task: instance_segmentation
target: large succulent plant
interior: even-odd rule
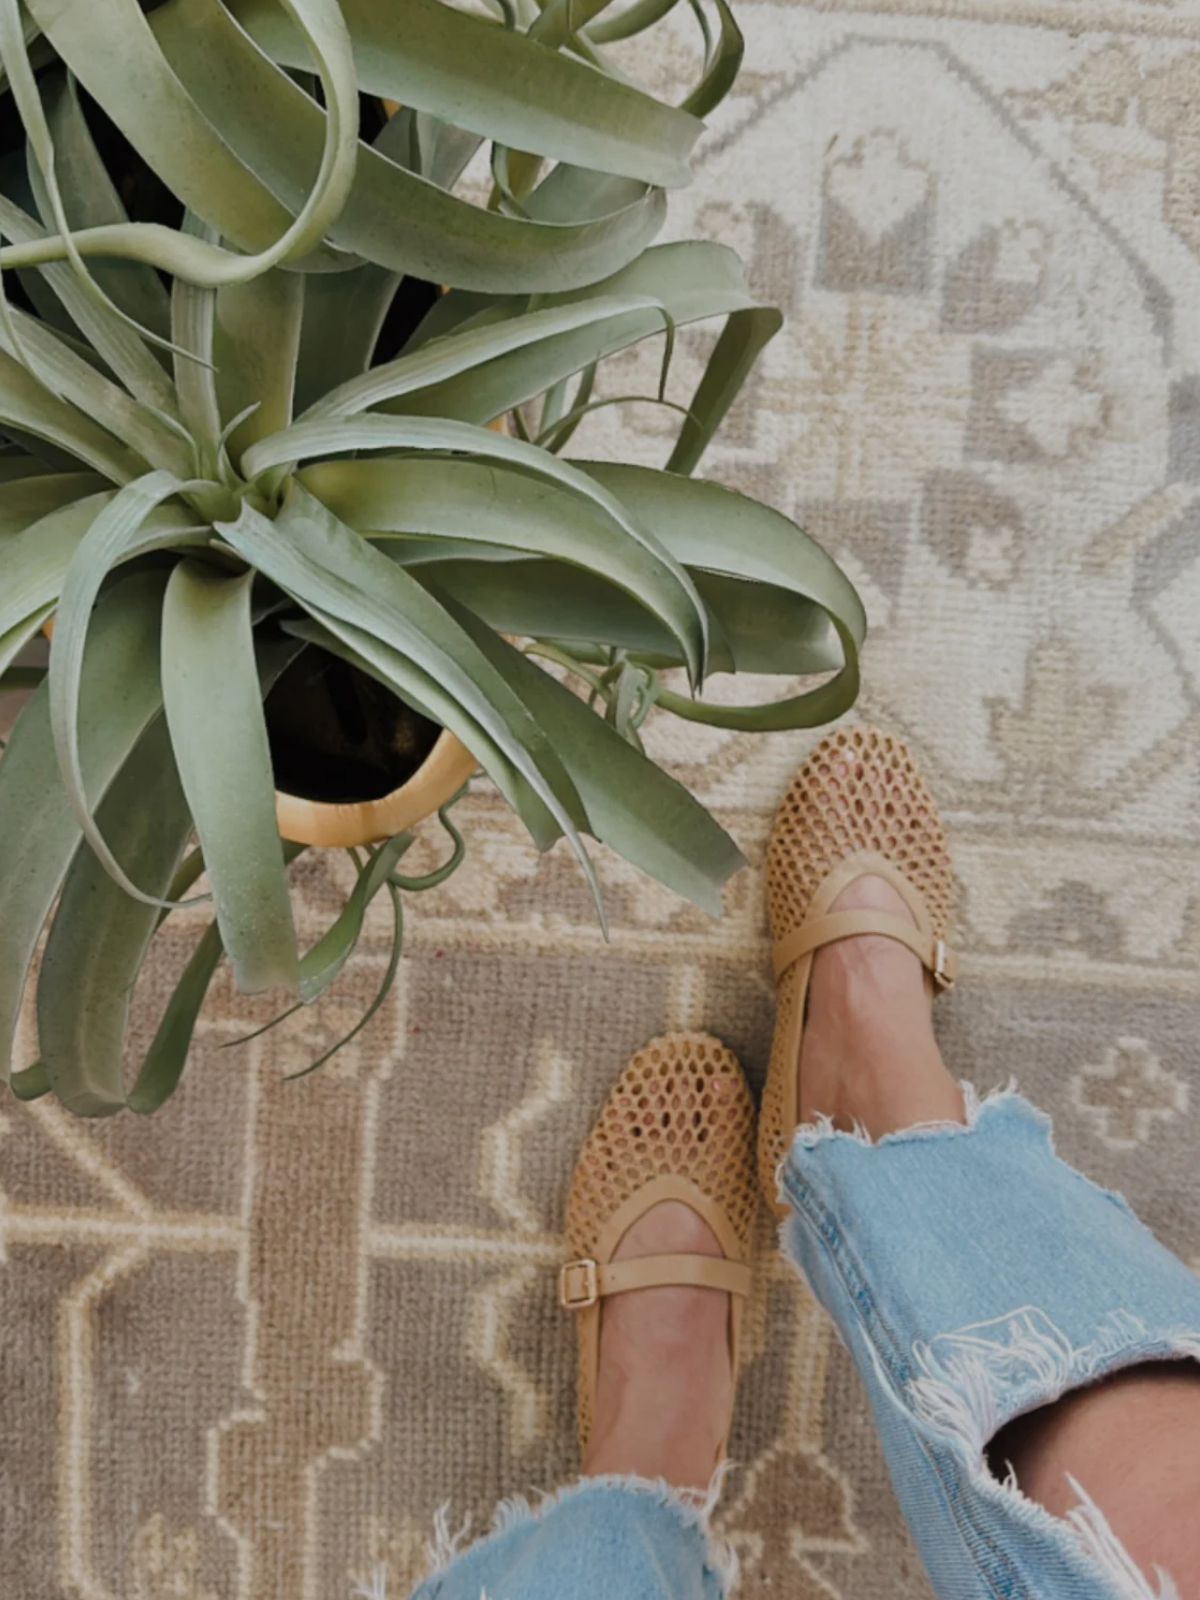
[[[375,893],[397,891],[406,835],[365,853],[342,916],[307,954],[298,952],[274,793],[262,698],[299,651],[320,646],[378,681],[463,740],[543,850],[564,834],[591,875],[583,835],[599,838],[679,893],[716,912],[738,849],[701,806],[642,752],[637,729],[652,707],[720,726],[774,730],[828,721],[853,701],[864,617],[852,588],[828,557],[781,514],[690,474],[779,317],[750,298],[737,257],[718,243],[651,244],[705,115],[729,89],[742,45],[725,0],[691,0],[706,33],[702,73],[683,106],[661,104],[610,64],[608,47],[660,21],[673,0],[639,0],[620,11],[601,0],[495,0],[491,18],[424,0],[0,0],[3,157],[0,185],[0,687],[33,687],[0,765],[0,1066],[6,1077],[23,993],[43,934],[37,994],[40,1059],[13,1079],[23,1096],[51,1091],[83,1115],[158,1106],[179,1080],[199,1007],[222,952],[245,992],[278,986],[311,1003],[341,970]],[[598,363],[638,342],[714,316],[726,319],[664,471],[561,456],[592,399]],[[132,1091],[122,1067],[130,997],[157,928],[205,873],[216,915],[181,979]],[[712,671],[833,675],[804,693],[750,707],[706,702],[702,681]],[[415,280],[446,287],[398,351],[386,347],[396,307]],[[463,195],[463,171],[490,142],[491,202]],[[53,641],[45,673],[20,654],[53,617]]]

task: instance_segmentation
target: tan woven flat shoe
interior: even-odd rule
[[[560,1270],[559,1303],[576,1314],[579,1345],[578,1415],[581,1448],[586,1449],[592,1426],[598,1376],[602,1303],[605,1297],[631,1290],[668,1285],[698,1285],[729,1292],[730,1359],[736,1384],[744,1301],[750,1290],[753,1223],[758,1204],[754,1168],[754,1104],[740,1065],[731,1052],[707,1034],[680,1033],[653,1040],[634,1056],[616,1083],[581,1151],[568,1200],[567,1239],[574,1258]],[[718,1241],[725,1257],[675,1254],[611,1260],[628,1228],[662,1201],[682,1201],[704,1220]],[[714,1084],[719,1078],[729,1086],[723,1092]]]
[[[777,1022],[759,1126],[759,1178],[767,1202],[781,1218],[788,1210],[777,1198],[776,1175],[799,1122],[798,1068],[809,980],[815,951],[824,945],[863,933],[885,934],[912,949],[925,965],[927,988],[932,996],[953,986],[958,960],[945,941],[953,900],[953,869],[937,810],[903,742],[877,730],[855,726],[835,733],[819,743],[801,766],[777,813],[767,854],[767,896],[778,991]],[[868,909],[830,913],[829,906],[851,882],[868,874],[885,879],[902,897],[916,923]]]

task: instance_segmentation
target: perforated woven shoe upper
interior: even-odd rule
[[[593,1254],[601,1229],[624,1202],[653,1179],[669,1175],[688,1179],[723,1209],[748,1256],[757,1202],[753,1174],[754,1104],[737,1058],[714,1038],[694,1032],[654,1039],[634,1056],[614,1087],[582,1149],[568,1203],[567,1232],[571,1253],[582,1258]]]
[[[944,935],[952,909],[953,874],[949,851],[934,803],[904,743],[872,728],[853,727],[837,731],[814,749],[799,770],[777,813],[767,855],[767,900],[772,933],[778,940],[801,924],[816,888],[840,861],[858,851],[875,851],[887,857],[925,898],[937,937]]]
[[[610,1094],[581,1151],[568,1201],[567,1234],[570,1254],[576,1258],[595,1258],[598,1237],[620,1206],[653,1180],[663,1177],[687,1178],[722,1209],[735,1233],[743,1262],[750,1259],[758,1196],[755,1178],[755,1120],[753,1099],[737,1058],[714,1038],[700,1033],[680,1033],[653,1040],[633,1057]],[[582,1376],[578,1393],[579,1432],[584,1446],[591,1433],[594,1397]]]
[[[951,916],[954,884],[951,859],[936,807],[905,745],[899,740],[874,728],[842,728],[822,741],[802,764],[777,813],[767,855],[767,905],[772,933],[777,942],[801,926],[819,885],[847,856],[870,851],[886,857],[924,898],[936,938],[944,937]],[[796,966],[784,972],[778,988],[775,1040],[761,1108],[758,1148],[760,1185],[769,1203],[774,1204],[775,1175],[794,1131],[785,1112],[789,1087],[798,1066],[788,1043],[795,1038],[796,1009],[805,1002]]]

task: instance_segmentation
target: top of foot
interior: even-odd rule
[[[930,1000],[921,961],[906,945],[882,935],[863,934],[822,947],[814,954],[799,1067],[799,1113],[802,1124],[826,1114],[842,1129],[863,1127],[872,1137],[923,1121],[962,1120],[962,1096],[945,1068],[932,1033]],[[830,911],[873,910],[914,923],[911,911],[897,891],[883,878],[868,875],[854,881],[834,900]]]

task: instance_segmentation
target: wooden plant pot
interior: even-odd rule
[[[318,802],[279,792],[276,797],[277,821],[282,838],[311,846],[350,848],[385,840],[431,815],[455,795],[477,768],[476,759],[452,733],[443,730],[423,764],[403,785],[379,799],[349,803]]]

